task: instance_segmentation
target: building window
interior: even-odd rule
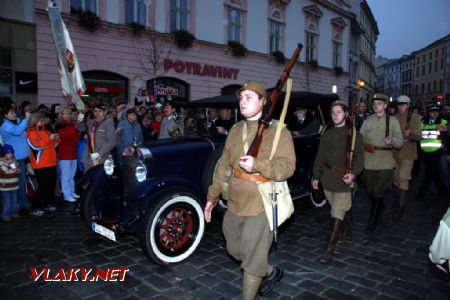
[[[270,24],[270,53],[272,53],[276,51],[281,51],[280,45],[281,45],[282,34],[281,33],[281,24],[277,22],[273,21],[271,21]]]
[[[432,70],[432,64],[430,61],[429,66],[429,74],[431,74]]]
[[[342,49],[341,43],[334,41],[333,42],[333,67],[337,67],[341,66],[341,47]]]
[[[439,84],[439,91],[443,91],[443,81],[444,80],[440,79]]]
[[[189,25],[188,21],[189,17],[189,7],[188,0],[171,0],[170,3],[170,32],[173,32],[179,30],[184,30],[188,31],[189,29]]]
[[[241,11],[231,7],[229,8],[228,9],[228,41],[232,41],[241,42],[242,16]]]
[[[427,87],[427,92],[430,93],[431,93],[431,82],[428,82]]]
[[[90,11],[94,13],[98,14],[97,7],[97,0],[70,0],[70,9],[72,13],[75,12],[82,10],[86,11]]]
[[[421,93],[423,96],[424,92],[424,83],[422,83],[421,86]]]
[[[145,26],[147,25],[147,8],[145,3],[144,0],[125,0],[125,23],[127,24],[135,22]]]
[[[441,59],[440,68],[441,72],[443,70],[444,64],[444,59]]]
[[[418,85],[415,85],[415,95],[418,95]]]
[[[419,68],[417,65],[416,70],[416,77],[419,77]]]
[[[316,40],[316,36],[314,34],[308,33],[306,35],[306,63],[315,59]]]
[[[425,76],[425,65],[423,65],[422,68],[422,76]]]
[[[436,80],[434,80],[433,85],[433,92],[436,92]]]

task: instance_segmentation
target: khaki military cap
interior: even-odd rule
[[[264,98],[268,97],[267,96],[267,93],[265,88],[259,83],[255,81],[248,81],[242,85],[236,92],[236,96],[239,98],[241,92],[245,90],[250,90],[255,92],[262,96]]]

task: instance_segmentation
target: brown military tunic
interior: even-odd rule
[[[244,150],[243,130],[245,121],[241,121],[234,127],[230,131],[218,166],[215,173],[213,183],[209,188],[207,200],[216,203],[221,192],[222,194],[223,182],[229,179],[228,196],[228,210],[239,216],[255,216],[264,212],[264,206],[256,182],[237,178],[232,175],[234,169],[244,172],[239,166],[239,158],[246,154]],[[272,160],[269,159],[276,130],[276,126],[270,126],[264,131],[262,142],[259,149],[258,155],[254,162],[252,173],[257,173],[271,180],[278,181],[283,181],[293,175],[295,168],[296,158],[292,138],[289,132],[285,129],[282,130],[278,146]],[[257,121],[247,122],[247,142],[249,146],[256,135],[258,125]]]
[[[332,170],[331,166],[343,170],[345,166],[346,156],[347,130],[347,126],[341,127],[334,127],[327,130],[321,139],[319,148],[313,170],[314,178],[319,180],[322,184],[324,189],[333,192],[350,192],[350,187],[342,181],[342,177],[344,176],[343,172],[340,173]],[[363,140],[362,135],[358,132],[357,131],[354,153],[352,161],[352,168],[351,173],[356,176],[360,174],[364,166],[364,155]]]
[[[401,130],[403,134],[408,129],[410,129],[411,133],[408,139],[405,138],[405,143],[402,148],[397,151],[397,159],[404,160],[414,160],[418,158],[416,141],[421,140],[421,123],[419,115],[414,113],[410,115],[411,117],[408,123],[408,113],[401,114],[397,113],[395,116],[399,123]]]

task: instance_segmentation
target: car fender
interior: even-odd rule
[[[176,176],[169,176],[171,177],[159,178],[153,177],[148,179],[141,183],[138,183],[132,191],[129,198],[129,201],[138,201],[142,199],[145,199],[150,202],[153,199],[152,194],[159,193],[163,190],[168,190],[173,187],[182,188],[189,192],[193,193],[199,196],[200,199],[204,199],[206,197],[199,186],[188,180],[184,178]]]

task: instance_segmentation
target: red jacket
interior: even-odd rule
[[[30,147],[30,162],[33,169],[38,169],[57,166],[57,162],[56,149],[57,141],[51,139],[50,136],[52,134],[43,127],[35,127],[31,128],[28,128],[26,134],[28,143]]]
[[[73,123],[64,123],[62,124],[58,124],[60,128],[57,128],[57,132],[59,135],[60,140],[59,143],[58,152],[59,156],[59,160],[77,160],[77,144],[80,138],[78,131]]]

